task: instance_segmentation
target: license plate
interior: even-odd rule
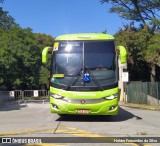
[[[77,110],[78,114],[89,114],[89,110],[78,110],[78,112]]]

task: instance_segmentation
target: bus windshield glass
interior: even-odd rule
[[[85,67],[87,67],[93,70],[113,70],[115,69],[114,52],[115,52],[114,43],[111,41],[107,41],[109,42],[86,42],[84,46],[85,50],[84,48],[84,61]]]
[[[86,86],[90,87],[97,86],[95,82],[93,81],[95,80],[102,86],[108,85],[117,82],[117,64],[114,41],[110,40],[112,41],[60,41],[59,44],[58,49],[53,53],[52,74],[64,74],[64,78],[60,78],[56,79],[58,80],[57,84],[60,84],[66,86],[78,86],[83,87],[81,86]],[[85,73],[87,73],[91,74],[91,78],[90,82],[84,83],[83,78]]]
[[[81,42],[62,42],[58,44],[60,45],[59,46],[57,51],[55,51],[55,57],[53,62],[55,65],[53,69],[53,72],[57,74],[64,74],[66,76],[71,76],[75,75],[78,70],[80,70],[81,67],[82,69],[82,49],[83,43]]]

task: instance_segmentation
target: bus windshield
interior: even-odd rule
[[[75,75],[77,71],[81,68],[82,68],[82,43],[80,42],[61,42],[59,45],[59,47],[57,51],[55,51],[55,62],[54,60],[55,65],[53,69],[53,72],[57,74],[64,74],[66,76],[71,76]]]
[[[117,64],[114,41],[60,41],[59,44],[58,49],[53,53],[52,74],[64,74],[64,78],[57,78],[58,82],[56,83],[66,86],[70,85],[73,86],[86,86],[90,87],[97,86],[93,80],[92,78],[96,78],[94,79],[102,86],[108,85],[117,82]],[[90,82],[84,83],[83,79],[83,75],[87,72],[90,74],[92,74]],[[75,82],[74,84],[72,83]]]
[[[104,42],[86,42],[84,46],[85,50],[84,48],[84,62],[85,66],[86,66],[94,70],[113,70],[115,69],[114,54],[115,50],[113,41],[108,41]]]

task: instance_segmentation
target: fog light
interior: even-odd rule
[[[112,106],[108,109],[110,110],[114,110],[116,107],[117,106]]]
[[[55,109],[59,109],[57,105],[53,104],[52,103],[52,107]]]

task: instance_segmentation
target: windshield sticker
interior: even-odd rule
[[[64,76],[64,74],[53,74],[53,78],[63,78]]]
[[[89,73],[85,73],[83,78],[84,82],[90,82],[90,74]]]
[[[55,42],[54,45],[53,51],[58,51],[59,43],[60,42]]]
[[[59,45],[62,47],[65,47],[69,45],[69,46],[78,47],[80,46],[80,42],[63,42]]]

